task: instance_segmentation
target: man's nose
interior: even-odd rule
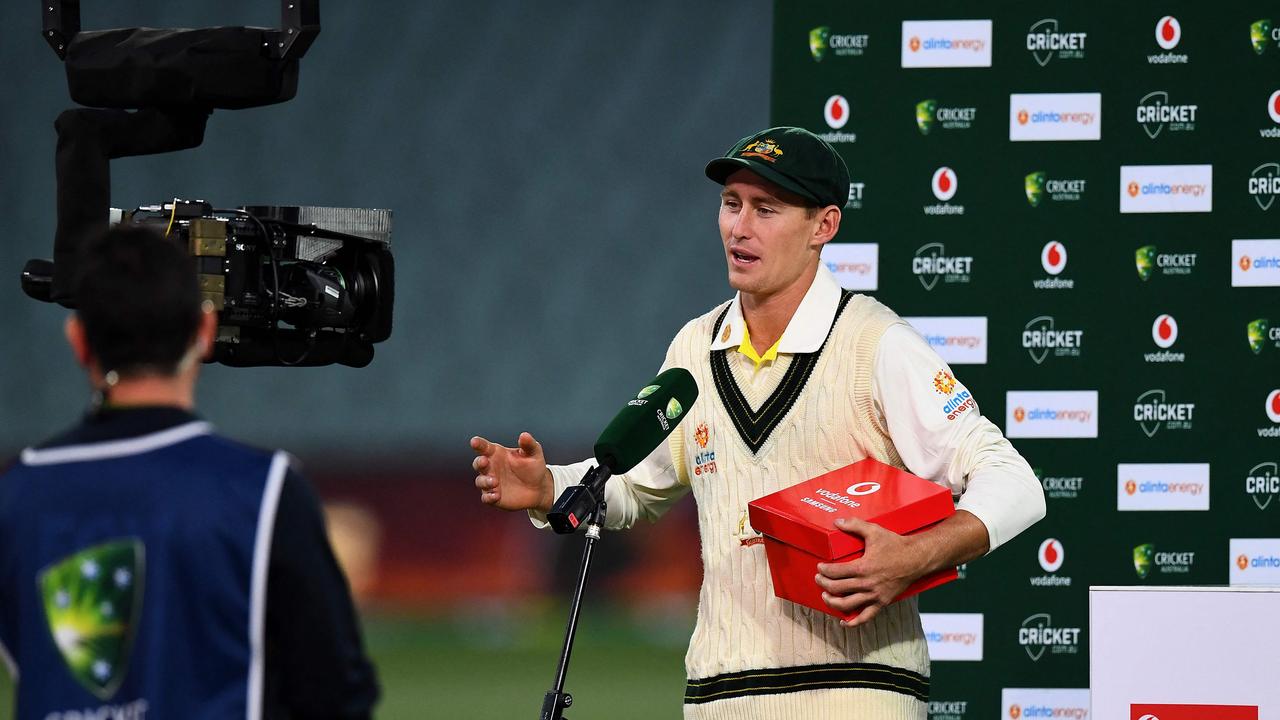
[[[732,227],[732,236],[736,238],[743,238],[751,236],[752,224],[752,213],[745,209],[738,213]]]

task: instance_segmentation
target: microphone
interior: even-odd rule
[[[579,485],[566,488],[546,517],[554,531],[561,534],[570,534],[600,506],[604,498],[604,484],[611,475],[627,473],[657,448],[684,418],[698,397],[699,391],[691,372],[683,368],[675,367],[662,372],[642,388],[619,412],[600,435],[594,447],[597,466],[588,471]]]

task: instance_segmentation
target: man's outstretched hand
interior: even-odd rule
[[[477,455],[472,464],[476,472],[475,485],[481,493],[481,502],[506,510],[532,510],[549,511],[554,502],[554,482],[547,466],[541,445],[527,431],[519,435],[517,447],[509,448],[477,436],[471,439],[470,445]]]

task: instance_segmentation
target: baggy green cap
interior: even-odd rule
[[[849,172],[843,159],[831,145],[810,131],[795,127],[774,127],[739,140],[724,156],[710,161],[704,169],[707,177],[723,185],[728,177],[737,170],[747,169],[765,179],[824,207],[831,205],[842,207],[847,203],[849,188]]]

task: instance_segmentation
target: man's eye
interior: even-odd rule
[[[760,214],[765,215],[771,215],[776,212],[772,208],[764,207],[759,207],[757,210]]]

